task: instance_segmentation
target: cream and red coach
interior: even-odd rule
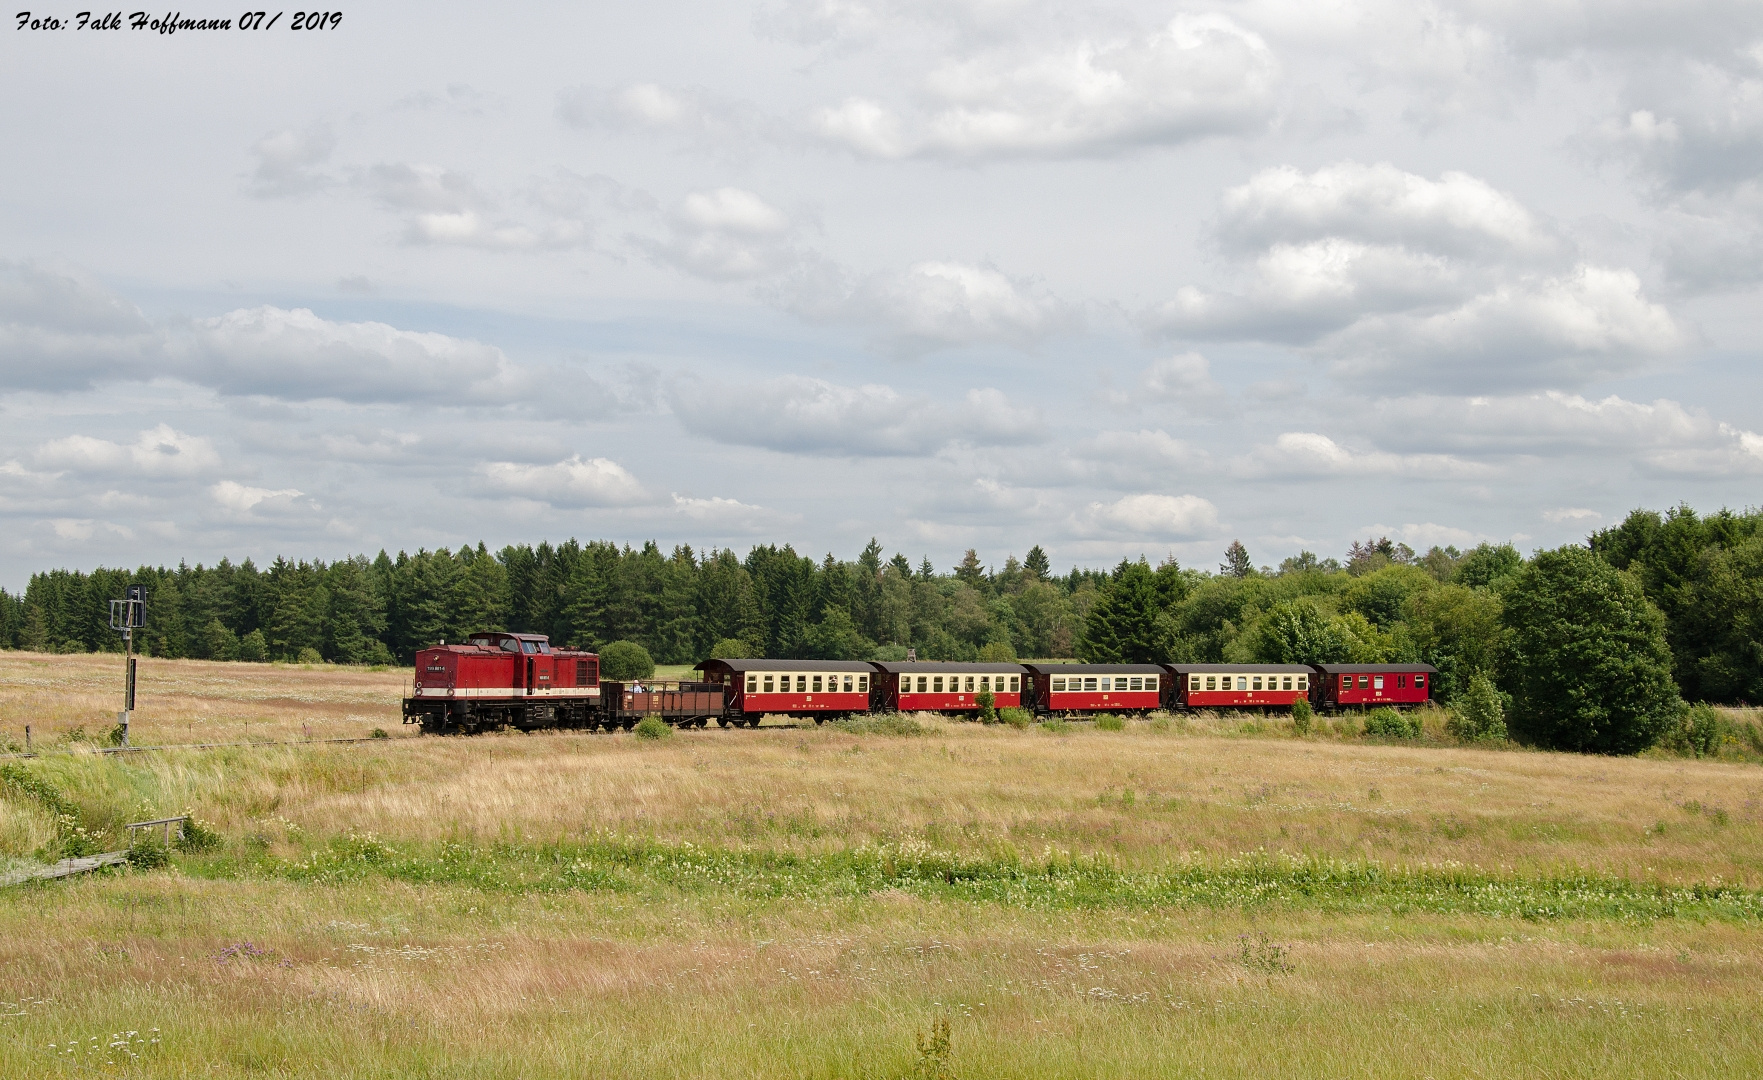
[[[852,661],[737,659],[710,659],[695,666],[704,672],[704,683],[724,693],[723,710],[718,719],[720,726],[741,725],[756,727],[765,714],[812,717],[818,722],[869,710],[875,668],[871,664]]]
[[[1425,663],[1392,663],[1388,664],[1320,664],[1315,666],[1320,673],[1321,690],[1319,696],[1320,708],[1331,711],[1341,708],[1384,706],[1409,707],[1427,703],[1437,669]]]
[[[1171,664],[1165,666],[1175,679],[1168,701],[1173,706],[1189,709],[1290,707],[1297,700],[1309,697],[1315,672],[1310,666],[1294,664]]]
[[[1021,665],[1013,663],[911,661],[899,662],[874,661],[870,664],[877,671],[878,691],[875,699],[878,710],[978,713],[978,693],[991,692],[996,708],[1019,707],[1028,671]]]
[[[1088,714],[1100,712],[1148,713],[1162,707],[1161,695],[1170,676],[1161,666],[1148,664],[1027,664],[1033,691],[1032,698],[1035,711],[1042,714]]]
[[[601,711],[598,658],[594,653],[553,649],[544,635],[494,632],[473,633],[463,645],[437,645],[416,653],[412,694],[403,701],[403,721],[433,733],[468,732],[507,725],[525,729],[559,726],[584,726],[598,722]]]

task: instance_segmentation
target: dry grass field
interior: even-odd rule
[[[916,737],[784,725],[643,740],[624,734],[412,738],[396,721],[407,672],[145,661],[135,742],[256,744],[102,757],[65,734],[100,731],[113,705],[118,659],[0,653],[0,735],[58,751],[8,765],[0,795],[0,856],[29,861],[68,835],[43,793],[54,793],[102,847],[117,843],[121,822],[190,810],[219,837],[213,847],[172,853],[169,864],[0,891],[0,1076],[582,1077],[1733,1076],[1763,1073],[1763,767],[1654,757],[1616,760],[1502,750],[1371,744],[1337,730],[1298,739],[1287,724],[1224,718],[1046,730],[923,721]],[[393,738],[342,745],[307,740],[364,736],[378,726]],[[947,1020],[948,1046],[923,1042]]]

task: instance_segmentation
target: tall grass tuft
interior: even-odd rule
[[[1392,708],[1384,707],[1372,710],[1366,718],[1364,731],[1367,736],[1403,739],[1415,739],[1421,735],[1421,727],[1418,718],[1411,718]]]
[[[639,738],[650,740],[664,740],[673,734],[673,727],[660,718],[652,715],[643,718],[634,728],[633,733]]]
[[[1096,716],[1095,723],[1098,730],[1113,732],[1123,731],[1126,725],[1124,718],[1117,714],[1109,713],[1103,713]]]
[[[895,712],[857,716],[833,722],[832,728],[851,734],[864,735],[916,736],[928,734],[930,729],[926,725],[910,716]]]
[[[951,1025],[947,1018],[939,1018],[933,1022],[931,1032],[928,1037],[921,1031],[917,1035],[917,1045],[920,1057],[909,1076],[914,1080],[955,1080],[955,1074],[950,1059],[952,1055]]]
[[[999,715],[1002,722],[1019,729],[1027,728],[1034,720],[1028,709],[1013,707],[1000,710]]]
[[[1294,729],[1299,738],[1309,735],[1313,713],[1310,704],[1306,699],[1300,698],[1294,701],[1292,707],[1292,714]]]

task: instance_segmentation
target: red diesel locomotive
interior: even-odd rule
[[[546,636],[488,631],[470,636],[464,645],[438,645],[417,653],[411,695],[403,701],[404,723],[421,725],[425,732],[473,732],[484,727],[511,726],[522,729],[562,726],[584,726],[602,713],[597,655],[588,652],[553,650]]]

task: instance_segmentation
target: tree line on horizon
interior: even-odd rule
[[[1437,695],[1448,702],[1481,673],[1512,694],[1527,647],[1519,618],[1543,591],[1548,551],[1526,558],[1511,545],[1414,550],[1386,538],[1356,543],[1339,559],[1304,553],[1257,569],[1241,542],[1232,542],[1217,570],[1125,559],[1110,571],[1077,569],[1055,575],[1041,546],[988,568],[973,550],[946,573],[870,542],[855,560],[805,558],[789,546],[759,545],[746,552],[576,541],[362,556],[332,562],[278,559],[262,570],[250,562],[34,573],[21,596],[0,590],[0,647],[51,652],[112,651],[121,641],[108,625],[108,603],[133,582],[147,587],[146,625],[136,647],[148,656],[373,664],[408,663],[419,648],[489,628],[544,633],[559,645],[595,649],[615,641],[639,642],[660,663],[691,663],[712,654],[825,659],[932,659],[955,660],[1072,657],[1099,662],[1426,662],[1438,667]],[[1593,561],[1604,597],[1632,594],[1639,606],[1617,618],[1616,634],[1656,619],[1668,676],[1683,699],[1733,704],[1763,701],[1763,511],[1698,513],[1683,505],[1661,513],[1643,510],[1567,549]],[[1592,616],[1580,609],[1556,614],[1583,622]]]

